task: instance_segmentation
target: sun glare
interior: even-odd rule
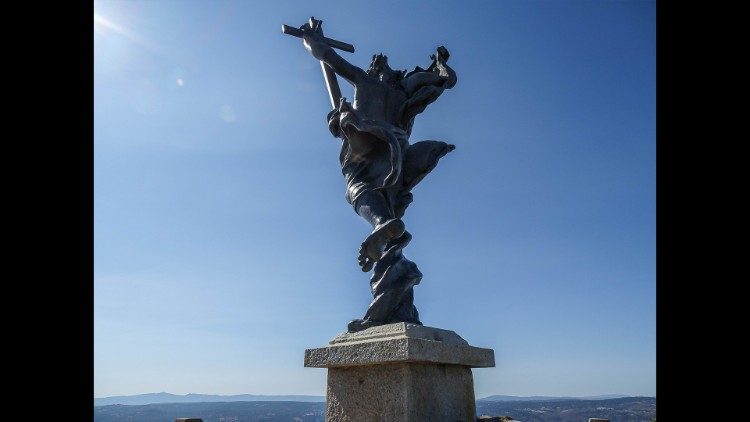
[[[107,29],[126,36],[130,38],[130,34],[125,30],[116,24],[101,16],[95,13],[94,14],[94,19],[95,29]]]
[[[127,28],[110,20],[95,12],[94,15],[94,26],[95,32],[105,35],[109,33],[113,33],[123,37],[134,44],[155,53],[160,53],[160,49],[152,43],[147,41]]]

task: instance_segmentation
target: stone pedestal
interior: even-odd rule
[[[406,323],[397,323],[374,327],[355,333],[343,333],[330,341],[329,346],[305,351],[305,366],[328,368],[326,421],[331,422],[353,421],[360,422],[392,421],[396,422],[419,421],[474,422],[476,417],[472,367],[495,367],[493,350],[470,346],[465,340],[452,331]]]

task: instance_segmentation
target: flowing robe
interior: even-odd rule
[[[386,122],[365,118],[344,99],[340,103],[339,107],[328,114],[329,128],[333,135],[343,139],[339,158],[346,183],[346,200],[356,208],[356,201],[365,192],[378,190],[383,193],[394,217],[401,218],[413,198],[411,191],[437,164],[439,159],[452,150],[452,146],[442,141],[428,140],[410,144],[408,140],[415,116],[420,113],[441,94],[446,87],[431,85],[420,88],[402,104],[399,113],[399,126]],[[349,330],[355,331],[367,326],[358,324],[385,324],[393,322],[406,322],[421,324],[418,312],[413,303],[413,286],[420,283],[422,274],[414,263],[404,257],[402,251],[412,237],[407,231],[404,236],[388,245],[381,259],[375,263],[370,283],[373,299],[363,320],[351,322]]]
[[[342,139],[342,144],[339,158],[346,184],[346,200],[354,206],[359,196],[368,191],[379,190],[384,194],[395,217],[402,217],[406,208],[414,199],[410,191],[418,183],[436,166],[439,159],[451,150],[449,144],[441,141],[428,140],[410,144],[408,140],[415,116],[420,113],[441,94],[445,87],[432,85],[422,87],[403,103],[399,112],[399,126],[387,122],[365,118],[345,100],[341,101],[339,108],[332,111],[328,116],[329,128],[333,135]]]

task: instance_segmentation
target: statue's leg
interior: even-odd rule
[[[402,250],[409,242],[412,236],[406,231],[402,237],[391,242],[380,260],[374,265],[374,269],[370,284],[373,298],[363,319],[357,319],[350,322],[348,326],[348,332],[356,332],[373,326],[398,322],[421,324],[417,310],[413,304],[413,286],[421,282],[422,274],[415,264],[403,256]]]
[[[422,274],[414,263],[406,258],[399,252],[390,258],[385,258],[377,263],[371,282],[371,287],[373,295],[373,299],[366,313],[364,320],[379,321],[383,323],[402,322],[408,322],[420,324],[417,311],[413,304],[413,286],[421,281]]]
[[[355,203],[355,211],[375,228],[379,225],[393,218],[393,214],[389,205],[383,193],[378,190],[372,190],[362,193],[357,199]]]
[[[374,263],[380,260],[385,247],[390,241],[404,235],[405,227],[402,220],[393,216],[393,211],[384,194],[380,191],[375,190],[363,193],[355,202],[355,209],[357,213],[368,221],[374,227],[373,231],[362,243],[360,248],[358,260],[361,267],[362,271],[367,272],[371,270]]]

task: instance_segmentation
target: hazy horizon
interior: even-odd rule
[[[290,394],[272,394],[250,393],[226,394],[202,393],[190,392],[192,393],[177,394],[164,391],[159,392],[152,392],[122,395],[118,394],[110,396],[94,397],[94,399],[104,399],[120,397],[130,397],[148,395],[156,395],[165,394],[183,397],[191,395],[204,396],[233,397],[241,396],[272,397],[319,397],[325,399],[325,392],[322,394],[312,395]],[[542,396],[538,395],[528,396],[501,394],[492,394],[481,397],[477,397],[477,401],[485,398],[498,396],[507,397],[529,398],[532,397],[559,398],[557,397],[574,398],[609,397],[635,397],[622,394],[604,394],[580,396],[561,396],[557,395],[551,396]],[[648,397],[656,397],[655,396],[646,396]]]
[[[281,33],[281,24],[300,26],[312,15],[323,20],[326,36],[353,44],[357,52],[340,54],[355,65],[367,67],[374,53],[384,52],[394,69],[426,68],[437,46],[446,45],[459,82],[416,118],[410,143],[433,138],[457,145],[415,191],[404,221],[413,238],[405,253],[425,275],[413,294],[423,324],[455,331],[472,345],[495,349],[496,368],[473,369],[476,398],[492,395],[596,396],[618,392],[631,396],[656,396],[655,239],[655,1],[478,2],[386,1],[377,4],[351,2],[158,0],[94,1],[94,396],[142,395],[144,391],[212,391],[216,394],[322,395],[326,388],[326,370],[303,367],[304,349],[323,346],[364,313],[370,301],[369,278],[357,265],[357,250],[371,228],[347,205],[338,157],[340,141],[332,137],[325,122],[330,106],[319,65],[296,38]],[[351,86],[340,80],[343,96],[352,99]]]

